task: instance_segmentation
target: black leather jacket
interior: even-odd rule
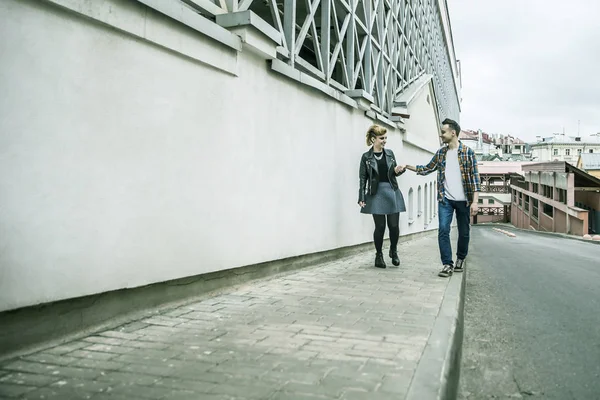
[[[365,195],[374,195],[377,191],[380,173],[377,163],[373,154],[373,149],[371,146],[371,149],[363,154],[360,161],[359,178],[360,181],[358,202],[365,201]],[[398,183],[396,177],[405,172],[403,171],[397,175],[394,171],[397,164],[394,152],[388,149],[384,149],[388,170],[387,172],[389,181],[394,190],[399,190]]]

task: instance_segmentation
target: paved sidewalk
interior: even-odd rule
[[[374,251],[235,287],[217,295],[200,297],[189,303],[141,320],[23,357],[7,361],[0,365],[0,398],[45,399],[166,399],[174,400],[275,399],[333,399],[356,400],[401,399],[405,397],[439,311],[449,280],[436,277],[439,267],[436,236],[430,235],[400,245],[401,268],[373,269]],[[391,266],[386,249],[386,262]]]

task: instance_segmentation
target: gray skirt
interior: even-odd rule
[[[361,213],[368,214],[373,214],[384,215],[397,213],[406,211],[405,203],[402,194],[400,190],[394,190],[390,183],[386,182],[379,182],[377,191],[375,195],[367,195],[365,199],[366,206],[361,209]]]

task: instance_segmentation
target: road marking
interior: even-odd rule
[[[497,231],[506,235],[507,236],[512,237],[516,237],[516,235],[514,233],[504,230],[497,228],[493,228],[493,230]]]

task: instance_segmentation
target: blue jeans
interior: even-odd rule
[[[450,240],[450,230],[454,212],[456,212],[458,231],[457,259],[465,259],[468,253],[469,240],[470,236],[470,209],[467,205],[467,201],[455,201],[444,198],[444,202],[439,203],[438,212],[439,227],[438,236],[439,247],[441,259],[443,265],[454,265],[452,258],[452,248]]]

